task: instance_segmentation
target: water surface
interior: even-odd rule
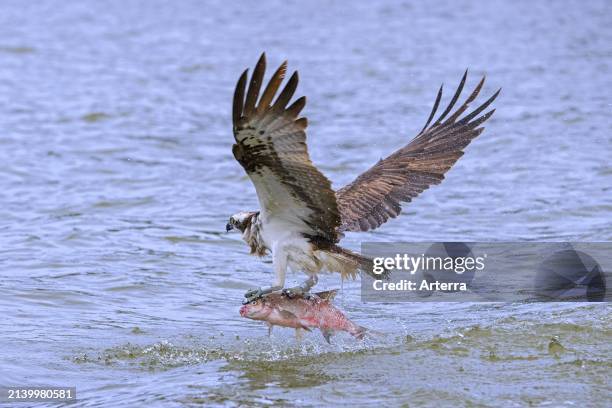
[[[48,384],[76,386],[81,406],[266,406],[377,405],[400,406],[602,406],[610,399],[611,331],[610,306],[579,304],[361,304],[358,282],[345,282],[337,303],[357,322],[387,334],[361,343],[340,334],[330,347],[317,332],[296,343],[290,330],[279,329],[268,339],[264,325],[239,318],[238,309],[245,290],[271,281],[271,261],[252,258],[238,236],[223,231],[230,214],[259,207],[252,187],[231,153],[231,97],[237,76],[266,50],[270,67],[289,59],[291,69],[300,69],[299,94],[308,95],[309,145],[313,160],[338,188],[410,139],[423,126],[440,82],[450,94],[467,67],[470,88],[486,73],[485,96],[503,87],[493,118],[444,182],[416,199],[398,219],[371,233],[349,234],[342,244],[357,250],[361,241],[487,241],[491,240],[612,241],[612,139],[611,10],[607,2],[372,3],[368,2],[106,2],[6,1],[0,8],[0,164],[0,385]],[[322,277],[320,288],[340,287],[337,276]]]

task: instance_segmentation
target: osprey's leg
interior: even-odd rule
[[[296,296],[300,296],[308,298],[310,289],[317,284],[318,278],[316,274],[312,274],[314,275],[310,275],[308,279],[298,286],[291,288],[284,289],[283,292],[288,297],[292,298]]]
[[[275,272],[275,281],[272,286],[262,287],[251,289],[245,293],[245,299],[242,304],[248,303],[267,294],[281,290],[284,286],[287,266],[287,254],[280,245],[277,244],[273,246],[273,264]]]
[[[250,289],[244,295],[246,299],[242,303],[245,304],[249,303],[252,301],[262,297],[270,293],[278,291],[282,289],[282,286],[265,286],[262,287]]]

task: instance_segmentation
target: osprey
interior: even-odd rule
[[[438,91],[431,114],[422,130],[406,145],[376,164],[345,187],[334,192],[330,182],[311,162],[306,143],[307,118],[299,116],[306,103],[305,97],[300,97],[287,107],[297,87],[299,75],[295,71],[275,100],[275,96],[285,77],[287,62],[282,63],[261,93],[266,65],[265,53],[261,55],[247,87],[248,69],[243,72],[237,83],[233,99],[233,130],[235,141],[232,150],[234,156],[244,169],[254,185],[260,205],[260,211],[240,212],[230,217],[225,230],[238,229],[253,255],[262,256],[271,251],[275,276],[272,286],[249,290],[245,295],[247,302],[270,292],[283,290],[287,267],[295,271],[302,270],[309,278],[299,287],[284,290],[290,296],[307,293],[316,282],[318,272],[338,272],[343,277],[355,277],[360,270],[378,279],[387,277],[373,274],[371,260],[337,245],[345,231],[368,231],[401,214],[400,202],[409,202],[431,185],[438,184],[444,179],[444,175],[463,154],[463,149],[485,129],[481,125],[493,114],[494,108],[481,115],[499,94],[499,90],[480,106],[464,115],[479,93],[484,83],[484,76],[468,98],[452,113],[464,86],[467,75],[466,70],[450,103],[437,119],[433,121],[442,96],[442,86]]]

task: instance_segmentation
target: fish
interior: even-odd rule
[[[334,306],[331,302],[336,295],[337,289],[303,296],[288,296],[283,293],[271,293],[247,303],[240,308],[240,316],[251,319],[267,322],[270,336],[273,326],[287,327],[296,329],[296,338],[301,339],[301,330],[311,331],[318,328],[327,342],[331,344],[331,336],[337,332],[346,331],[359,340],[363,339],[368,331],[365,327],[355,324],[340,310]]]

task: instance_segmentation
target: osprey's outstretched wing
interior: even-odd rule
[[[430,186],[438,184],[444,179],[444,175],[463,154],[463,149],[485,129],[481,125],[493,114],[494,109],[480,115],[495,99],[501,90],[496,91],[488,100],[470,113],[461,117],[477,96],[483,86],[485,78],[481,80],[467,100],[452,115],[451,112],[463,89],[467,75],[466,71],[449,105],[435,122],[430,126],[441,100],[442,86],[438,93],[432,111],[423,129],[410,143],[385,159],[380,161],[348,185],[337,191],[336,195],[342,220],[340,231],[365,231],[379,227],[390,218],[396,217],[401,211],[400,202],[408,202]]]
[[[246,171],[255,187],[264,217],[273,217],[290,225],[297,231],[321,237],[333,242],[337,240],[337,230],[340,225],[340,218],[335,195],[330,182],[312,163],[307,150],[305,130],[307,126],[307,119],[297,117],[305,104],[305,97],[301,97],[288,107],[286,107],[294,93],[298,82],[297,71],[293,74],[275,101],[273,99],[284,78],[286,70],[286,62],[281,65],[270,80],[261,97],[259,97],[266,66],[265,54],[262,54],[251,77],[248,89],[246,87],[248,70],[244,71],[237,84],[233,101],[233,130],[236,142],[233,146],[233,154]]]

